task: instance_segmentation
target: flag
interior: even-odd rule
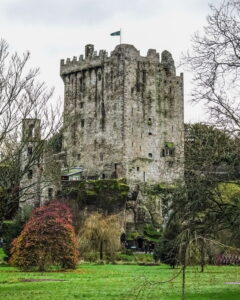
[[[121,31],[117,31],[110,34],[112,36],[120,36],[121,35]]]

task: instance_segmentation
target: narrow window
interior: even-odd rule
[[[145,183],[146,176],[144,171],[143,174],[143,180]]]
[[[140,147],[140,152],[141,150],[141,145]]]
[[[133,133],[133,126],[132,128],[132,135]]]
[[[32,170],[28,170],[28,172],[27,176],[29,180],[31,180],[33,176],[33,171]]]
[[[146,82],[146,70],[143,70],[142,73],[142,77],[144,85]]]
[[[29,145],[27,152],[28,152],[28,156],[31,156],[33,153],[33,148],[30,146]]]
[[[148,153],[148,157],[151,158],[152,158],[152,153]]]
[[[79,79],[80,91],[83,92],[83,78],[81,78]]]
[[[77,159],[80,160],[81,158],[81,154],[77,154]]]
[[[84,120],[85,119],[81,120],[81,126],[83,129],[84,125]]]
[[[152,134],[152,132],[149,132],[148,135],[151,136]]]
[[[49,188],[48,191],[48,199],[51,200],[52,200],[53,196],[53,188]]]
[[[80,104],[80,108],[83,108],[84,106],[84,102],[81,102]]]
[[[133,148],[134,144],[132,141],[132,146]]]
[[[165,149],[162,149],[161,154],[162,158],[163,157],[167,156],[165,154]]]
[[[139,169],[141,168],[137,167],[137,171],[141,170]]]
[[[28,136],[29,138],[33,137],[34,131],[34,126],[32,123],[30,126],[29,124],[28,132]]]
[[[103,173],[102,175],[102,179],[105,179],[105,174]]]
[[[136,89],[138,93],[140,90],[140,76],[139,63],[138,64],[138,69],[136,71]]]
[[[71,126],[71,134],[73,145],[76,145],[76,122],[73,122]]]
[[[175,151],[174,150],[176,149],[169,149],[169,156],[174,156]]]

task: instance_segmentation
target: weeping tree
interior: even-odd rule
[[[112,256],[120,247],[120,241],[121,227],[120,216],[115,214],[111,215],[107,215],[96,212],[88,216],[83,225],[80,231],[79,235],[81,252],[83,255],[87,252],[99,252],[99,259],[103,261],[103,254],[106,253]]]

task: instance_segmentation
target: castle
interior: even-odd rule
[[[64,84],[64,110],[63,141],[61,154],[64,158],[62,166],[66,167],[61,177],[68,181],[108,180],[124,178],[129,187],[127,202],[123,205],[125,220],[131,230],[135,228],[136,222],[151,222],[158,225],[162,223],[162,199],[160,194],[148,192],[152,187],[161,184],[171,185],[178,180],[183,180],[184,170],[183,74],[176,75],[174,61],[171,54],[167,51],[163,51],[160,58],[156,50],[149,49],[146,56],[141,56],[139,51],[132,45],[123,44],[116,46],[109,56],[103,49],[97,54],[93,45],[85,45],[85,56],[60,61],[60,74]],[[56,185],[50,183],[47,188],[37,187],[51,199],[56,191]],[[32,126],[31,120],[26,120],[23,127]],[[37,120],[34,126],[40,127]]]
[[[183,156],[184,152],[183,125],[183,75],[176,76],[174,62],[170,53],[166,50],[162,54],[160,63],[158,54],[155,50],[149,49],[146,57],[142,56],[133,45],[122,44],[117,46],[110,56],[104,51],[100,51],[99,56],[94,50],[94,45],[85,45],[85,59],[81,55],[78,61],[75,56],[73,60],[61,61],[60,73],[65,86],[64,105],[64,137],[63,148],[67,155],[67,166],[82,166],[85,178],[115,178],[124,177],[130,182],[164,182],[171,183],[178,179],[183,177]]]

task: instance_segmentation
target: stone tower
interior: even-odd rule
[[[140,55],[139,51],[133,45],[123,44],[116,47],[110,56],[102,49],[97,56],[93,45],[87,45],[85,49],[85,57],[61,60],[60,73],[65,86],[64,107],[64,131],[63,150],[66,151],[68,167],[78,166],[84,168],[84,178],[126,178],[130,184],[145,182],[151,184],[158,183],[172,183],[176,180],[183,178],[184,137],[183,103],[183,74],[177,77],[172,56],[168,51],[163,51],[160,58],[156,50],[149,49],[146,57]]]
[[[31,118],[22,120],[22,139],[21,143],[22,147],[21,160],[21,170],[22,178],[20,183],[20,187],[21,193],[19,206],[24,207],[25,205],[30,206],[36,206],[40,205],[41,191],[40,183],[41,173],[41,168],[40,166],[42,154],[42,143],[41,138],[40,119],[29,119]]]

